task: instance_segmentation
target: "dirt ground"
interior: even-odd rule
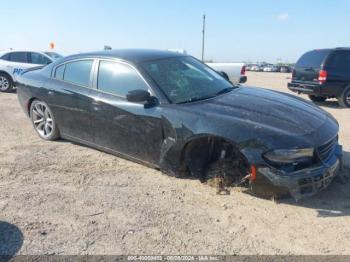
[[[216,190],[194,180],[168,177],[160,172],[95,150],[65,141],[45,142],[38,137],[18,104],[16,94],[6,94],[0,93],[0,254],[107,254],[301,254],[350,254],[350,182],[344,184],[335,180],[329,188],[312,198],[296,203],[291,198],[277,202],[257,198],[233,188],[229,196],[216,195]],[[344,146],[346,166],[350,167],[350,109],[340,109],[334,100],[321,106],[336,117],[341,125],[340,140]],[[289,74],[265,73],[249,73],[247,84],[270,88],[286,92]]]

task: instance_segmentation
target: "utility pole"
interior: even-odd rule
[[[205,41],[205,24],[206,16],[204,13],[203,18],[203,22],[202,37],[202,62],[204,62],[204,57]]]

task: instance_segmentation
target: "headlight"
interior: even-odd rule
[[[276,164],[293,164],[304,163],[312,160],[312,159],[314,155],[314,149],[312,148],[306,148],[302,149],[278,149],[270,151],[265,153],[264,156],[267,160]]]

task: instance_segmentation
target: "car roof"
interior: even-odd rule
[[[51,52],[49,51],[36,50],[24,49],[2,49],[4,50],[0,50],[1,53],[17,52],[36,52],[40,53]]]
[[[96,57],[115,58],[136,63],[147,61],[155,60],[174,57],[183,57],[189,55],[179,53],[177,52],[161,50],[145,49],[122,49],[118,50],[107,50],[78,54],[69,56],[64,59],[65,61],[78,58],[92,57]]]
[[[340,50],[338,49],[343,50],[350,50],[350,47],[338,47],[334,49]]]
[[[39,53],[43,54],[47,56],[46,52],[50,52],[51,51],[46,51],[34,50],[18,49],[7,49],[3,50],[0,50],[0,55],[3,55],[8,53],[19,52],[32,52]]]
[[[335,48],[317,48],[309,51],[309,52],[316,51],[327,51],[342,50],[348,50],[346,51],[350,50],[350,47],[337,47]]]

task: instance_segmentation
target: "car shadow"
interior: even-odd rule
[[[8,223],[4,221],[0,221],[0,262],[6,261],[10,261],[12,257],[16,255],[19,250],[21,249],[23,242],[23,235],[20,229],[16,226],[12,224]]]
[[[343,107],[342,107],[338,104],[337,100],[327,100],[323,102],[312,102],[316,105],[320,107],[324,107],[338,109],[347,109]]]
[[[341,172],[334,180],[328,188],[312,197],[303,199],[298,202],[290,198],[286,199],[282,199],[277,202],[287,204],[313,209],[317,211],[317,216],[325,218],[328,217],[335,217],[350,216],[350,163],[345,160],[350,159],[350,152],[343,151],[343,155],[344,154],[343,158],[345,163]]]

